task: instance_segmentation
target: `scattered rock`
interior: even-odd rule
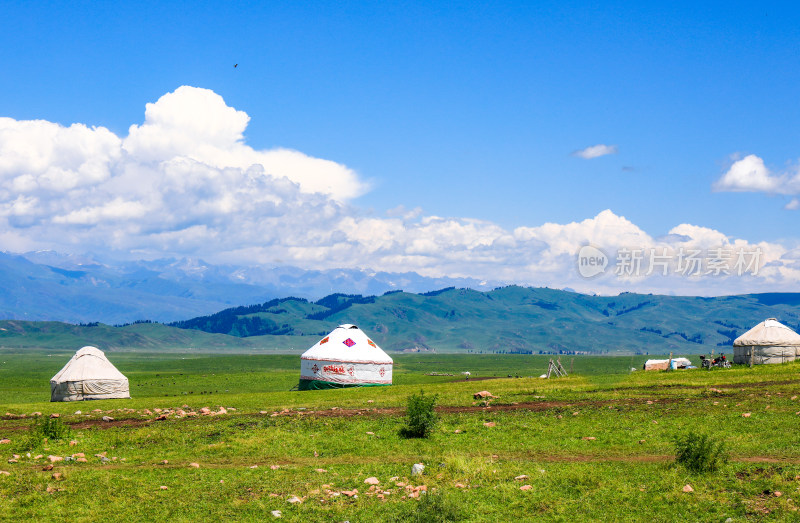
[[[253,465],[248,468],[252,469],[257,469],[258,467],[258,465]]]
[[[78,410],[79,411],[75,411],[74,414],[75,415],[81,415],[82,413],[82,411]]]
[[[318,468],[314,470],[316,471],[314,472],[323,473],[327,473],[327,471],[326,469]]]
[[[0,444],[10,444],[11,442],[11,440],[6,438],[2,438],[4,439],[0,439]]]
[[[169,464],[168,463],[168,460],[165,459],[160,462],[160,464],[165,465]]]
[[[6,471],[0,470],[0,476],[10,476],[10,473]]]
[[[782,496],[782,492],[780,491],[776,491],[772,494],[776,497],[780,497]]]
[[[272,465],[269,467],[273,470],[276,470],[280,468],[280,466],[278,465]]]
[[[456,488],[466,488],[465,484],[457,483],[453,486]]]
[[[525,491],[531,490],[532,488],[532,486],[530,485],[524,485],[520,487],[520,490]]]
[[[54,466],[51,464],[46,464],[42,469],[42,471],[48,471],[53,470]]]
[[[743,412],[742,417],[748,418],[752,415],[751,414],[750,412],[746,412],[748,413],[744,413]]]
[[[354,489],[350,491],[343,491],[340,493],[351,497],[357,497],[358,491],[357,489]]]
[[[167,486],[163,486],[163,485],[159,487],[161,491],[162,490],[168,490],[168,487]]]
[[[370,431],[366,432],[366,435],[369,435],[374,436],[374,432],[368,432]]]
[[[292,504],[297,504],[302,503],[302,499],[301,499],[296,496],[291,496],[287,501]]]
[[[85,454],[81,452],[82,453],[75,453],[71,456],[74,458],[85,458]]]
[[[48,458],[49,459],[51,463],[60,462],[58,461],[63,461],[64,458],[59,456],[49,455]]]
[[[103,416],[101,421],[108,422],[114,421],[114,418],[110,416]]]
[[[795,400],[799,397],[796,395],[793,396],[789,399],[794,400]]]
[[[643,440],[639,440],[639,442],[637,443],[642,444],[646,443],[646,440],[642,439]]]
[[[574,416],[578,416],[579,414],[579,412],[573,412],[572,415]]]
[[[193,463],[189,463],[189,467],[194,468],[200,468],[200,465],[198,463],[192,462]]]
[[[689,493],[694,492],[694,489],[688,484],[686,484],[682,489],[683,492],[685,493]]]
[[[52,474],[52,479],[57,480],[57,481],[61,480],[63,476],[62,473],[58,472],[56,472]]]
[[[584,437],[581,439],[585,440],[590,441],[595,441],[596,439],[596,437]]]
[[[58,413],[51,413],[50,416],[50,418],[59,418],[60,416],[60,414]]]
[[[87,462],[87,459],[84,457],[78,457],[77,459],[76,457],[76,462],[80,462],[83,463]]]
[[[486,427],[495,427],[496,425],[496,423],[494,422],[486,422],[482,424]]]
[[[423,463],[417,463],[412,466],[412,476],[417,475],[422,475],[424,471],[425,467]]]
[[[205,416],[212,414],[210,408],[206,407],[202,407],[199,411],[199,414]]]
[[[456,429],[454,432],[454,434],[458,434],[462,433],[462,430],[460,429]]]
[[[72,439],[69,443],[69,446],[75,446],[79,443],[77,441],[73,440]]]
[[[271,513],[272,516],[276,518],[281,518],[282,516],[282,512],[279,510],[272,510]]]
[[[373,485],[377,485],[381,482],[375,477],[370,477],[364,480],[365,485],[366,484]]]
[[[514,479],[518,481],[521,481],[529,478],[529,476],[527,475],[520,475],[514,478]]]

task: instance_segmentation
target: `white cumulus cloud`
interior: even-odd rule
[[[214,91],[184,86],[146,106],[144,122],[130,127],[128,135],[120,138],[105,128],[77,124],[67,127],[45,121],[20,121],[0,117],[0,250],[54,249],[69,252],[107,252],[134,257],[198,256],[213,262],[243,265],[286,264],[315,269],[357,267],[396,272],[414,271],[427,276],[465,277],[602,292],[637,290],[649,292],[727,293],[789,287],[800,282],[800,268],[782,257],[791,249],[778,244],[752,244],[701,226],[680,223],[663,236],[653,237],[629,220],[608,209],[581,221],[506,229],[492,222],[470,218],[426,215],[421,209],[398,207],[377,218],[347,202],[368,189],[357,173],[339,163],[287,149],[257,150],[243,140],[249,116],[229,106]],[[652,248],[673,253],[681,249],[761,249],[763,271],[752,277],[693,278],[614,275],[616,255],[624,250],[641,250],[645,264]],[[606,273],[590,281],[581,278],[576,268],[576,253],[586,244],[596,245],[612,258]],[[585,149],[588,158],[617,151],[612,145]],[[762,180],[773,176],[762,170]]]

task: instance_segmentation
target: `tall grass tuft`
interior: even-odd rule
[[[727,461],[728,457],[722,442],[714,443],[707,435],[690,432],[684,435],[677,436],[675,440],[676,458],[676,462],[684,466],[690,471],[698,473],[713,472],[719,469],[721,465]]]
[[[430,435],[438,420],[434,410],[438,395],[427,395],[421,390],[419,394],[413,394],[409,396],[407,400],[406,425],[400,431],[401,436],[407,438],[426,438]]]
[[[68,438],[71,432],[69,427],[59,418],[39,417],[34,419],[28,434],[28,440],[25,445],[31,449],[35,448],[41,444],[45,439],[49,441],[56,441]]]

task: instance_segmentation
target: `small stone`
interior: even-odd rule
[[[114,418],[110,416],[103,416],[102,419],[102,421],[106,422],[110,422],[114,421]]]
[[[368,432],[370,431],[366,432],[366,435],[369,435],[374,436],[374,432]]]
[[[794,400],[795,400],[799,397],[796,395],[793,396],[789,399]]]
[[[48,458],[49,459],[51,463],[60,462],[58,461],[63,461],[64,458],[59,456],[50,455]]]
[[[466,488],[465,484],[457,483],[453,486],[456,488]]]
[[[167,486],[163,486],[163,485],[159,487],[161,491],[162,490],[168,490],[168,487]]]
[[[683,492],[685,493],[689,493],[694,492],[694,489],[688,484],[686,484],[682,489]]]
[[[10,476],[10,473],[6,471],[0,470],[0,476]]]
[[[10,464],[14,464],[19,462],[17,461],[19,460],[11,458],[13,459],[9,459],[8,462]]]
[[[520,481],[528,479],[530,477],[527,475],[522,474],[524,475],[520,475],[514,478],[515,480]]]
[[[749,412],[745,413],[744,414],[743,412],[742,417],[746,418],[749,418],[751,415],[751,413]]]
[[[412,466],[412,476],[416,475],[420,475],[423,474],[425,468],[424,464],[420,463],[417,463]]]
[[[53,470],[54,466],[51,464],[47,464],[41,469],[44,471],[48,471]]]
[[[326,473],[327,471],[326,469],[318,468],[314,470],[316,471],[314,472],[322,473]]]
[[[280,468],[280,466],[278,465],[272,465],[269,467],[273,470],[276,470]]]
[[[51,413],[50,416],[50,418],[59,418],[60,416],[60,414],[58,413]]]
[[[77,459],[76,457],[76,462],[80,462],[83,463],[87,462],[87,459],[84,457],[78,457]]]
[[[375,477],[370,477],[364,480],[365,485],[366,484],[373,485],[377,485],[381,482]]]
[[[782,496],[782,492],[780,491],[776,491],[773,493],[775,497],[780,497]]]
[[[486,422],[482,424],[486,427],[490,427],[489,428],[497,426],[495,422]]]
[[[189,467],[194,468],[200,468],[200,465],[198,463],[192,462],[193,463],[189,463]]]
[[[75,415],[81,415],[82,413],[82,411],[78,410],[79,411],[75,411],[74,414]]]
[[[69,446],[75,446],[79,443],[77,441],[73,440],[72,439],[69,443]]]
[[[295,504],[302,503],[302,500],[296,496],[291,496],[287,501],[292,504]]]
[[[52,474],[52,479],[57,480],[57,481],[62,479],[63,476],[62,473],[58,472]]]
[[[253,465],[248,468],[252,469],[257,469],[258,467],[258,465]]]
[[[525,491],[531,490],[532,488],[532,486],[530,485],[524,485],[520,487],[520,490]]]
[[[165,459],[160,462],[160,464],[165,465],[169,464],[168,463],[168,460]]]
[[[641,444],[643,444],[647,441],[643,439],[641,441],[640,439],[638,443]]]
[[[10,444],[11,442],[11,440],[6,438],[2,438],[4,439],[0,439],[0,444]]]
[[[584,437],[581,439],[585,440],[590,441],[595,441],[596,439],[596,437]]]
[[[454,434],[458,434],[462,433],[462,430],[460,429],[456,429],[454,432]]]
[[[272,510],[271,513],[272,516],[276,518],[281,518],[282,516],[282,512],[279,510]]]

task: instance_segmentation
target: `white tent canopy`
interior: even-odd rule
[[[734,342],[734,363],[750,363],[752,355],[753,364],[763,364],[780,363],[795,360],[800,354],[800,336],[790,328],[780,323],[774,318],[769,318],[754,327],[739,337]]]
[[[130,398],[129,383],[127,378],[109,361],[101,350],[91,346],[85,346],[79,350],[55,376],[50,380],[51,388],[51,401],[75,401],[97,399]]]
[[[345,324],[339,326],[301,355],[301,366],[300,389],[334,388],[352,386],[387,385],[392,383],[393,360],[361,330],[355,325]]]

